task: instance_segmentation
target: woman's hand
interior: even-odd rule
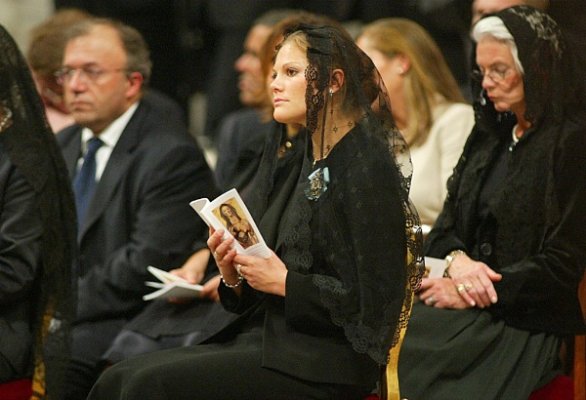
[[[195,284],[200,284],[205,274],[211,252],[208,248],[203,248],[194,253],[181,268],[169,271],[171,273],[181,277],[190,283]],[[220,280],[220,276],[215,276],[205,283],[201,292],[201,298],[210,300],[215,302],[219,302],[219,297],[218,288]],[[185,302],[185,299],[177,299],[173,298],[169,301],[176,303]]]
[[[219,284],[221,279],[219,275],[212,278],[203,285],[203,289],[201,293],[202,298],[206,298],[212,301],[216,302],[220,301],[218,290]]]
[[[420,300],[426,304],[426,305],[438,308],[455,309],[460,309],[471,308],[458,293],[454,284],[450,278],[439,278],[433,279],[427,278],[423,278],[418,295]]]
[[[455,285],[456,289],[459,294],[469,305],[484,308],[496,303],[498,298],[493,282],[497,282],[502,279],[502,275],[497,273],[485,264],[471,259],[465,254],[458,254],[452,261],[449,268],[449,274]]]
[[[285,297],[286,288],[285,290],[286,283],[287,269],[279,257],[273,251],[271,255],[268,259],[254,256],[238,255],[233,259],[241,274],[247,281],[250,286],[257,290],[267,293]]]
[[[236,255],[236,251],[234,248],[234,239],[230,237],[224,241],[223,237],[224,231],[220,230],[215,231],[213,228],[210,228],[210,235],[207,241],[207,244],[214,258],[224,282],[230,285],[238,285],[241,279],[235,265],[234,258]],[[241,290],[241,286],[238,286],[233,288],[236,293],[240,294]]]
[[[192,284],[199,284],[202,280],[205,274],[210,255],[210,250],[206,248],[202,248],[193,254],[180,268],[174,269],[169,272],[186,280]]]

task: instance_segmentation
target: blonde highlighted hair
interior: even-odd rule
[[[436,105],[442,102],[465,102],[461,92],[438,46],[425,29],[411,20],[400,18],[385,18],[373,22],[365,26],[360,36],[368,41],[371,46],[390,59],[401,54],[410,60],[410,68],[405,73],[405,99],[408,112],[407,125],[403,132],[404,137],[408,145],[419,144],[425,141],[433,123],[433,110]]]

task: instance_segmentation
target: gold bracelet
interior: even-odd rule
[[[446,277],[450,278],[449,269],[455,258],[459,255],[466,255],[466,253],[462,250],[458,249],[450,252],[445,258],[446,264],[446,268],[444,272],[444,277]]]

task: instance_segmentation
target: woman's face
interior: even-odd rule
[[[273,68],[273,72],[271,77],[272,81],[270,85],[274,109],[273,116],[278,122],[290,124],[299,124],[305,126],[306,122],[306,105],[305,96],[307,85],[305,74],[308,62],[305,52],[294,43],[290,41],[285,43],[281,48],[277,54]]]
[[[525,106],[523,77],[515,66],[514,60],[509,46],[490,37],[485,37],[478,42],[476,53],[476,61],[483,75],[482,82],[482,86],[490,100],[494,103],[495,109],[500,112],[511,111],[518,115],[524,114],[525,110]]]
[[[234,216],[234,213],[233,213],[231,208],[227,206],[222,206],[220,210],[223,215],[227,217],[231,217]]]

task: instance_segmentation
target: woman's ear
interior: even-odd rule
[[[345,78],[344,71],[340,69],[335,69],[332,73],[329,90],[331,93],[335,93],[341,89],[345,82]]]
[[[399,69],[398,74],[402,75],[406,74],[410,69],[411,65],[410,60],[408,57],[403,54],[398,54],[394,57],[395,59]]]

